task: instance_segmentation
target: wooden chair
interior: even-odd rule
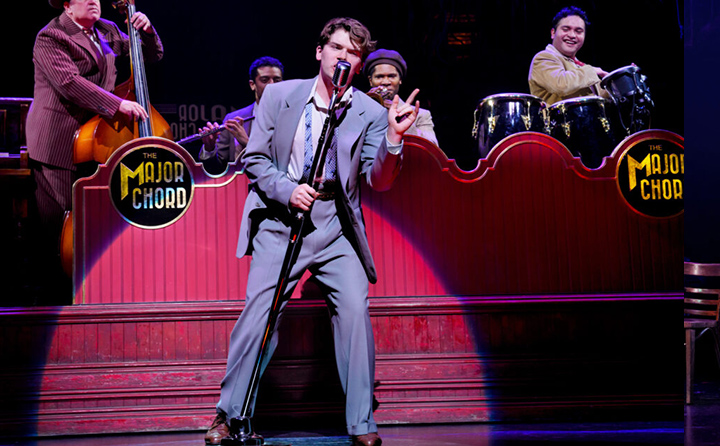
[[[720,366],[720,336],[718,318],[720,307],[720,289],[705,287],[702,281],[711,278],[720,278],[720,264],[708,264],[685,262],[684,267],[685,281],[684,314],[686,363],[685,404],[691,404],[695,348],[695,340],[706,333],[710,333],[714,339],[717,360]],[[687,286],[695,285],[692,280],[697,282],[698,286]]]

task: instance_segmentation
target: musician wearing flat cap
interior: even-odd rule
[[[546,48],[535,55],[532,61],[528,79],[531,94],[540,97],[549,105],[553,104],[562,100],[578,97],[598,95],[607,97],[607,93],[600,86],[600,81],[608,73],[600,68],[589,65],[578,60],[576,55],[584,44],[588,22],[586,13],[582,10],[573,6],[561,10],[553,19],[551,31],[552,42]]]
[[[385,49],[378,49],[369,55],[366,62],[364,71],[372,88],[368,91],[369,95],[388,108],[392,102],[393,97],[398,94],[400,86],[407,73],[407,65],[403,57],[397,51]],[[437,138],[434,131],[434,125],[430,111],[426,109],[420,108],[416,121],[405,133],[422,137],[438,145]]]
[[[41,234],[45,237],[41,246],[48,246],[47,267],[60,273],[58,248],[64,212],[71,209],[72,186],[77,177],[77,167],[73,162],[73,143],[75,132],[94,115],[111,118],[119,114],[131,119],[146,119],[148,115],[141,105],[133,101],[123,99],[110,92],[115,86],[117,71],[115,65],[116,56],[129,55],[129,38],[112,22],[101,18],[100,0],[49,0],[50,6],[64,10],[38,33],[33,50],[34,74],[34,100],[27,118],[26,133],[29,157],[36,186],[35,196]],[[131,18],[131,25],[140,31],[145,57],[149,61],[159,60],[163,53],[162,44],[146,15],[137,11]]]

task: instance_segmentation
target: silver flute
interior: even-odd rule
[[[193,142],[202,138],[219,132],[226,129],[225,123],[221,125],[208,131],[200,132],[186,137],[176,141],[177,144],[182,145]],[[249,121],[255,118],[255,116],[249,116],[251,117],[244,118],[243,122]]]

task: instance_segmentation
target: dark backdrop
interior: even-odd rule
[[[720,0],[694,0],[688,3],[686,12],[685,59],[686,80],[685,85],[686,132],[686,151],[690,154],[686,158],[685,193],[685,220],[686,224],[685,255],[687,259],[704,262],[720,262],[720,175],[718,171],[720,164],[720,143],[717,134],[720,123],[720,93],[717,87],[720,65]]]
[[[220,120],[225,113],[247,105],[254,99],[247,84],[249,64],[259,56],[272,55],[285,63],[285,78],[306,78],[316,75],[319,68],[314,56],[319,31],[328,19],[338,16],[356,17],[370,29],[379,46],[401,51],[410,66],[400,94],[405,97],[413,87],[421,88],[421,105],[432,110],[441,149],[461,161],[472,148],[473,111],[485,96],[500,93],[528,93],[527,75],[532,56],[550,42],[551,19],[560,8],[574,4],[586,10],[590,19],[585,45],[578,55],[581,60],[609,71],[634,63],[642,68],[656,104],[652,126],[684,135],[683,52],[683,0],[606,0],[602,1],[510,0],[402,0],[393,2],[279,1],[266,3],[210,0],[200,2],[183,0],[169,1],[137,0],[138,9],[148,14],[165,44],[165,57],[160,63],[147,66],[151,101],[173,126],[176,138],[194,133],[206,119]],[[33,83],[32,47],[36,33],[60,11],[50,8],[45,1],[25,0],[7,5],[7,25],[0,28],[3,50],[3,79],[0,96],[32,97]],[[718,8],[711,8],[713,1],[692,1],[697,29],[708,23]],[[122,19],[107,0],[102,0],[103,16],[121,23]],[[119,81],[129,77],[128,61],[120,61]],[[368,88],[365,78],[357,78],[353,85],[364,90]],[[707,82],[695,86],[694,95],[702,94]],[[701,49],[707,54],[717,54],[716,45]]]
[[[532,56],[550,41],[551,18],[562,7],[572,3],[587,10],[591,21],[585,45],[578,55],[580,59],[609,71],[635,62],[646,76],[657,106],[652,126],[683,134],[682,103],[682,44],[678,4],[674,1],[648,0],[562,1],[476,0],[472,1],[406,0],[386,3],[325,1],[305,2],[242,2],[214,0],[196,1],[165,1],[137,0],[137,7],[151,18],[165,45],[164,61],[147,67],[151,100],[171,123],[181,120],[172,112],[195,116],[195,109],[173,107],[185,105],[205,106],[205,117],[212,117],[212,106],[221,105],[227,109],[244,107],[254,99],[247,85],[249,63],[259,56],[273,55],[286,65],[286,78],[305,78],[317,75],[318,67],[314,54],[319,31],[328,19],[337,16],[353,16],[368,26],[380,47],[396,49],[402,53],[410,67],[400,95],[407,95],[414,86],[420,88],[422,105],[432,110],[441,147],[451,154],[460,153],[469,143],[474,111],[479,101],[491,94],[513,92],[528,93],[527,76]],[[18,28],[5,28],[2,32],[13,68],[0,96],[32,96],[32,49],[35,33],[58,13],[43,1],[24,0],[20,6],[31,21]],[[121,22],[121,17],[106,0],[102,0],[103,17]],[[354,81],[356,88],[367,89],[366,78]],[[120,80],[128,76],[126,63],[122,63]]]

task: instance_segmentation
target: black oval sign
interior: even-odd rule
[[[109,190],[113,204],[126,221],[136,226],[151,229],[164,227],[179,219],[187,210],[192,200],[194,181],[190,170],[183,159],[174,151],[155,146],[142,146],[125,153],[116,165],[111,175]]]
[[[627,204],[638,213],[652,217],[665,218],[674,216],[682,213],[684,208],[683,189],[684,167],[684,149],[676,143],[662,139],[648,139],[642,140],[625,150],[618,163],[617,178],[618,187]]]

